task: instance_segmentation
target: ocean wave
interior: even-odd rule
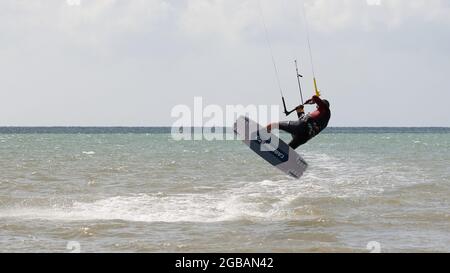
[[[16,217],[26,219],[41,219],[71,221],[92,220],[115,220],[153,222],[212,222],[242,220],[268,221],[277,220],[291,220],[289,216],[298,213],[298,208],[291,207],[290,203],[298,196],[299,191],[298,184],[291,180],[279,181],[264,180],[260,182],[243,182],[243,185],[215,192],[187,194],[165,194],[161,192],[150,194],[140,194],[124,196],[117,196],[106,198],[91,202],[74,201],[69,205],[55,204],[45,207],[17,207],[0,209],[0,217]]]

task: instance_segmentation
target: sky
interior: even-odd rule
[[[202,97],[204,105],[281,105],[280,93],[264,28],[265,22],[282,89],[290,107],[300,103],[293,60],[298,58],[304,78],[302,82],[305,96],[313,95],[312,71],[307,48],[304,11],[308,22],[315,74],[322,94],[332,105],[331,126],[450,126],[450,0],[177,0],[1,0],[0,6],[0,126],[170,126],[177,119],[171,116],[172,108],[181,104],[193,107],[195,97]]]

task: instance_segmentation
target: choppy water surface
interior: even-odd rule
[[[430,131],[425,132],[332,132],[321,135],[299,150],[311,166],[301,180],[290,179],[252,153],[246,146],[237,141],[174,141],[169,134],[158,133],[54,134],[32,133],[24,134],[6,133],[0,135],[0,252],[67,252],[67,242],[78,241],[83,252],[367,252],[366,245],[372,241],[379,242],[384,252],[437,251],[450,252],[450,133]]]

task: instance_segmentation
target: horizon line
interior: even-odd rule
[[[4,126],[0,125],[0,128],[4,129],[5,128],[173,128],[173,126],[137,126],[129,125],[131,126],[125,125],[87,125],[89,126],[83,125],[30,125],[32,126],[24,125],[26,126],[18,125],[6,125]],[[345,128],[375,128],[373,129],[382,128],[441,128],[450,129],[450,126],[329,126],[328,129],[338,128],[336,129]],[[187,127],[182,127],[187,129],[191,128],[232,128],[232,126],[191,126]],[[176,127],[181,128],[182,126]]]

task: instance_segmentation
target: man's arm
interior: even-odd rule
[[[324,107],[327,108],[326,104],[321,100],[323,99],[319,99],[321,98],[315,95],[313,97],[305,102],[305,104],[317,104],[319,107],[320,108]]]
[[[308,99],[307,102],[306,100],[304,104],[314,104],[315,103],[312,97],[311,99]]]
[[[305,115],[304,110],[304,105],[299,105],[301,106],[296,107],[296,110],[298,118],[300,118],[304,116]]]

